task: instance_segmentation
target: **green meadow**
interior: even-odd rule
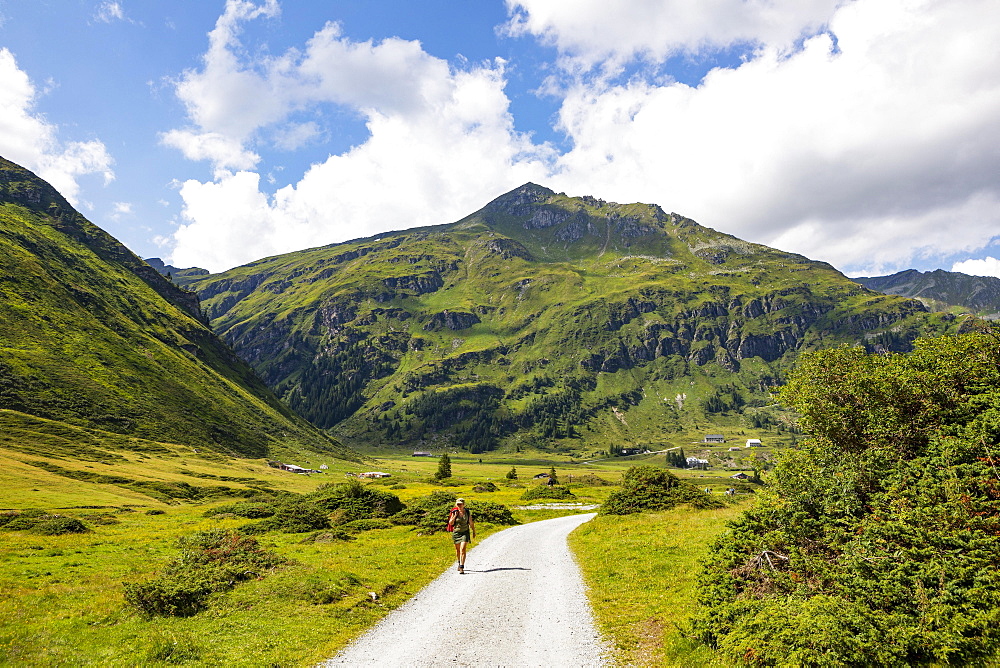
[[[316,532],[255,534],[259,547],[283,561],[265,575],[211,595],[204,609],[188,616],[147,615],[125,601],[126,584],[152,581],[180,557],[179,539],[217,530],[239,530],[252,522],[232,515],[207,516],[214,510],[261,492],[308,494],[324,483],[340,483],[363,471],[383,471],[391,478],[363,482],[365,487],[395,494],[407,505],[436,491],[509,506],[522,524],[587,509],[607,498],[629,465],[664,462],[664,454],[583,461],[537,453],[451,454],[453,478],[434,482],[439,457],[373,456],[361,463],[304,458],[287,462],[324,471],[303,476],[272,468],[266,460],[234,459],[171,444],[131,441],[89,430],[89,452],[79,451],[76,458],[39,455],[23,437],[15,448],[0,447],[0,508],[77,518],[91,530],[85,533],[45,535],[28,530],[0,529],[0,665],[161,665],[306,666],[327,658],[452,565],[454,554],[446,533],[423,534],[410,525],[373,528],[344,537],[316,538]],[[692,604],[697,561],[709,539],[723,529],[725,519],[738,511],[735,506],[719,511],[683,511],[617,518],[600,517],[573,536],[573,546],[590,586],[599,624],[627,666],[649,657],[705,657],[706,650],[690,647],[672,630],[685,619]],[[554,467],[560,482],[576,496],[567,507],[548,499],[527,502],[520,497],[539,482],[532,478]],[[680,475],[720,493],[729,479],[719,472],[686,471]],[[506,527],[479,522],[479,539]],[[680,551],[664,546],[681,539],[691,547]],[[669,596],[648,593],[666,582]],[[613,556],[599,545],[616,544]],[[659,580],[668,571],[679,580]],[[517,480],[505,477],[514,467]],[[630,540],[615,539],[624,530]]]

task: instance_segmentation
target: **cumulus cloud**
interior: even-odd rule
[[[113,179],[112,160],[103,143],[97,140],[62,142],[58,140],[58,127],[45,120],[44,116],[35,110],[38,94],[28,75],[18,67],[14,55],[4,47],[0,52],[0,155],[33,171],[50,183],[72,203],[77,204],[81,188],[76,178],[84,175],[97,174],[102,175],[106,183]]]
[[[542,180],[553,157],[550,148],[536,146],[514,129],[504,89],[504,62],[498,61],[457,69],[423,51],[418,43],[396,38],[358,43],[344,37],[338,24],[327,24],[302,48],[250,66],[238,59],[235,22],[224,16],[217,25],[227,25],[225,40],[213,35],[204,70],[186,73],[178,88],[195,128],[166,132],[164,142],[182,149],[188,157],[212,160],[217,172],[213,182],[186,181],[181,188],[183,224],[177,229],[172,261],[179,266],[196,265],[216,270],[271,254],[397,229],[456,220],[500,193],[527,180]],[[313,165],[296,183],[269,195],[262,191],[260,175],[252,170],[259,159],[249,147],[269,136],[277,146],[301,144],[321,134],[318,125],[289,121],[297,111],[329,104],[352,111],[364,119],[370,136],[357,147]],[[267,96],[266,108],[245,108],[230,99],[236,89],[239,95]],[[246,3],[227,3],[227,16],[241,10],[240,21],[256,16]],[[203,138],[210,134],[219,145],[207,146]]]
[[[572,147],[560,154],[515,131],[505,90],[506,64],[500,60],[457,67],[424,51],[419,43],[396,38],[363,42],[348,40],[337,23],[327,24],[299,49],[251,60],[239,43],[243,23],[278,16],[278,4],[229,1],[212,34],[202,68],[183,73],[175,89],[188,110],[189,126],[165,133],[162,140],[192,159],[210,161],[217,171],[213,182],[187,181],[180,190],[185,203],[173,263],[220,269],[265,255],[401,228],[452,221],[509,188],[530,179],[570,193],[656,203],[723,231],[827,261],[852,274],[893,272],[916,260],[970,255],[989,244],[1000,224],[1000,49],[1000,17],[992,0],[714,0],[706,3],[580,0],[569,10],[553,0],[506,0],[513,17],[507,32],[541,40],[558,49],[560,69],[547,90],[561,97],[556,127]],[[327,105],[363,118],[370,136],[350,150],[314,164],[297,182],[268,195],[256,171],[267,146],[290,150],[322,140],[322,124],[301,121]],[[737,45],[745,57],[739,64],[714,69],[695,86],[651,75],[670,57],[708,58]],[[624,69],[639,62],[657,67]]]
[[[982,259],[975,259],[959,262],[954,264],[951,270],[957,272],[978,276],[996,277],[1000,278],[1000,261],[992,256],[988,256]]]
[[[953,254],[982,247],[998,230],[1000,187],[994,176],[1000,168],[1000,50],[1000,17],[989,2],[977,0],[861,0],[839,7],[829,19],[827,29],[791,52],[779,45],[763,45],[740,67],[713,69],[697,87],[636,81],[614,85],[604,80],[580,78],[568,86],[558,121],[574,145],[559,161],[559,173],[551,180],[560,189],[600,193],[611,200],[656,202],[724,231],[819,258],[853,271],[901,267],[916,257]]]
[[[558,0],[505,0],[512,19],[506,27],[507,33],[516,36],[531,35],[559,49],[562,67],[577,71],[590,69],[598,65],[615,67],[636,58],[658,63],[680,53],[695,53],[743,44],[766,44],[787,48],[800,38],[818,30],[830,19],[834,10],[845,0],[713,0],[709,2],[691,2],[687,0],[618,0],[612,3],[601,0],[579,0],[569,3]]]

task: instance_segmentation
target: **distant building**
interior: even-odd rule
[[[743,480],[748,480],[752,477],[747,474],[742,472],[741,472],[731,476],[732,479]]]
[[[733,447],[728,448],[728,451],[738,451],[742,449],[741,447],[737,446]]]
[[[281,464],[279,468],[283,470],[300,474],[306,474],[316,472],[316,471],[291,464]]]
[[[412,456],[417,457],[431,457],[433,453],[426,451],[414,451],[412,455]]]
[[[687,469],[707,470],[709,464],[709,460],[705,459],[701,459],[696,457],[687,457],[686,460]]]
[[[708,443],[724,443],[726,438],[722,435],[715,434],[705,435],[703,442]]]
[[[623,456],[626,456],[640,454],[644,451],[642,448],[635,447],[633,448],[622,448],[619,453]]]
[[[391,477],[391,474],[383,472],[374,471],[370,472],[359,473],[358,476],[360,478],[368,478],[372,479],[385,478]]]
[[[746,442],[746,447],[762,447],[762,443],[760,439],[748,439]]]

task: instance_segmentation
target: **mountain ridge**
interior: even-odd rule
[[[171,283],[104,231],[73,209],[55,189],[26,169],[0,157],[0,408],[74,425],[142,438],[184,444],[236,455],[261,457],[282,448],[353,454],[299,418],[272,394],[250,367],[208,329],[197,295]]]
[[[277,393],[313,422],[358,445],[367,439],[405,446],[441,441],[477,450],[507,445],[563,442],[604,448],[615,442],[655,440],[685,424],[694,425],[706,419],[702,404],[737,409],[747,402],[762,403],[799,350],[839,343],[860,343],[886,349],[904,348],[917,333],[954,329],[954,317],[934,316],[918,301],[882,295],[855,284],[826,263],[741,240],[650,204],[620,204],[591,197],[570,197],[530,182],[501,196],[457,222],[398,231],[271,257],[192,281],[215,328]],[[634,417],[634,426],[625,427],[611,409]],[[673,400],[691,393],[693,401]]]
[[[889,275],[876,277],[858,277],[853,280],[871,289],[890,294],[918,299],[937,310],[947,310],[951,308],[967,309],[973,313],[993,319],[1000,319],[1000,278],[968,275],[960,272],[951,272],[939,269],[927,272],[911,269]]]

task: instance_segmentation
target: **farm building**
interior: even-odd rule
[[[743,480],[749,480],[751,476],[745,473],[741,472],[731,476],[732,479]]]
[[[761,447],[762,443],[760,439],[748,439],[746,442],[746,447]]]
[[[383,472],[374,471],[370,472],[359,473],[358,476],[360,478],[368,478],[372,479],[385,478],[391,477],[391,474]]]
[[[304,468],[296,465],[290,464],[282,464],[278,467],[283,470],[300,474],[305,474],[317,472],[311,469]]]
[[[708,443],[725,443],[725,438],[723,435],[715,434],[710,434],[705,436],[703,442]]]
[[[692,469],[707,470],[709,463],[708,459],[702,459],[695,457],[687,457],[686,460],[687,468]]]

